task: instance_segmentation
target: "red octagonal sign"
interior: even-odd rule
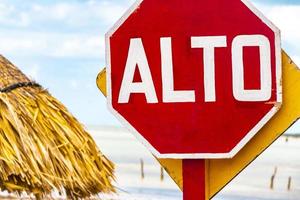
[[[265,124],[277,112],[281,104],[281,60],[280,31],[246,0],[144,0],[136,2],[132,8],[122,17],[106,35],[108,105],[111,111],[134,132],[137,137],[157,156],[161,158],[229,158],[234,156]]]

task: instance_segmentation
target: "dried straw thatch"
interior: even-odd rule
[[[47,91],[37,84],[29,80],[25,75],[6,59],[0,55],[0,168],[0,189],[18,193],[25,192],[29,194],[33,194],[39,198],[45,197],[55,190],[66,193],[70,198],[74,199],[87,197],[102,192],[115,192],[111,182],[113,178],[113,165],[99,150],[90,135],[84,130],[82,126],[67,110],[59,101],[51,96]]]

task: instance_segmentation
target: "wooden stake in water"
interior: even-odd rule
[[[275,175],[274,173],[271,177],[270,185],[270,189],[273,190],[274,188],[274,183]]]
[[[161,165],[160,176],[160,180],[163,181],[164,179],[164,169]]]
[[[288,181],[287,190],[290,191],[291,189],[291,185],[292,179],[291,175],[288,179]]]
[[[273,175],[271,177],[270,185],[270,189],[272,189],[273,191],[274,187],[274,180],[276,176],[278,168],[276,166],[274,169]]]
[[[143,180],[145,178],[144,169],[144,163],[143,159],[140,160],[141,170],[141,179]]]

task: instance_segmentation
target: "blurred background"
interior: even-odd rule
[[[88,127],[103,152],[111,158],[117,165],[117,184],[120,195],[106,198],[127,199],[181,199],[181,194],[174,183],[164,174],[162,179],[159,165],[142,145],[137,142],[108,111],[106,107],[106,100],[96,87],[95,79],[97,75],[105,65],[105,55],[104,35],[108,30],[122,15],[135,0],[0,0],[0,54],[4,55],[30,77],[40,83],[68,107],[75,116]],[[300,130],[300,123],[297,123],[287,131],[289,137],[282,137],[220,194],[215,199],[237,199],[250,200],[287,199],[300,200],[300,194],[300,140],[296,137]],[[255,0],[251,2],[282,30],[282,47],[300,67],[300,0]],[[270,189],[271,179],[275,173],[273,189]],[[290,177],[291,189],[287,190]],[[144,173],[141,169],[143,163]]]

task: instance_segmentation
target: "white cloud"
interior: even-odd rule
[[[28,13],[22,11],[18,11],[13,5],[0,2],[0,24],[3,25],[11,26],[12,25],[18,27],[27,27],[30,23],[30,19]]]
[[[295,44],[300,42],[300,28],[299,24],[300,14],[300,5],[267,5],[257,4],[257,5],[266,16],[281,30],[283,40],[286,41],[291,44]]]
[[[129,7],[127,4],[122,6],[118,4],[114,3],[114,4],[106,2],[105,3],[97,5],[92,7],[95,13],[98,13],[98,17],[105,21],[106,24],[112,24],[116,22],[126,11]]]
[[[22,51],[27,52],[31,51],[35,52],[41,50],[47,46],[46,41],[41,40],[37,38],[32,37],[28,37],[24,35],[22,36],[21,34],[13,35],[12,37],[12,35],[0,33],[0,51],[4,53],[14,53],[16,54],[22,52]]]
[[[283,48],[289,53],[289,55],[295,63],[300,67],[300,28],[299,24],[300,16],[300,5],[280,5],[260,4],[259,3],[255,5],[261,10],[264,15],[268,18],[281,30],[282,44]]]
[[[0,2],[0,27],[2,26],[0,34],[0,54],[20,55],[66,57],[89,58],[99,58],[104,59],[105,46],[104,43],[104,34],[108,29],[125,11],[128,8],[130,0],[126,3],[121,4],[116,2],[106,1],[95,1],[92,0],[83,2],[62,2],[50,4],[35,4],[26,3],[26,9],[14,6],[13,4]]]
[[[16,8],[12,5],[9,5],[4,3],[0,3],[0,13],[1,17],[6,16],[13,12],[15,9]]]
[[[67,33],[47,33],[25,32],[25,31],[20,34],[17,32],[11,31],[6,32],[0,32],[0,51],[2,54],[19,55],[43,56],[60,57],[66,57],[89,58],[104,58],[105,47],[104,46],[104,38],[102,35]]]
[[[23,27],[28,27],[30,25],[31,21],[30,17],[29,16],[26,12],[21,12],[19,16],[20,16],[19,19],[19,25]]]
[[[129,5],[125,3],[121,4],[116,2],[106,1],[90,1],[83,3],[76,2],[70,3],[58,3],[50,5],[44,5],[36,4],[32,5],[32,8],[28,12],[29,15],[37,21],[46,21],[53,20],[71,26],[79,27],[86,24],[97,21],[99,24],[99,26],[103,24],[110,24],[114,23],[117,19],[121,17],[124,12],[125,12]]]
[[[66,39],[62,41],[61,45],[57,46],[58,48],[52,50],[51,54],[53,55],[51,56],[62,57],[99,57],[104,58],[105,47],[104,42],[104,37],[99,35],[100,36],[75,36],[67,38]]]
[[[270,17],[277,25],[282,31],[282,37],[286,40],[292,43],[296,42],[300,42],[300,29],[299,25],[300,13],[300,6],[276,6],[269,12]]]
[[[103,0],[101,1],[88,1],[78,2],[74,1],[56,2],[52,4],[45,4],[26,2],[27,3],[22,3],[23,7],[13,3],[9,1],[4,1],[0,2],[0,25],[6,25],[12,27],[28,26],[29,25],[38,26],[42,26],[43,28],[47,28],[47,23],[49,26],[51,22],[53,22],[67,26],[79,27],[83,25],[91,25],[94,23],[98,23],[93,25],[97,25],[101,26],[104,24],[110,24],[115,22],[126,10],[130,6],[130,1],[121,3],[110,1]]]

